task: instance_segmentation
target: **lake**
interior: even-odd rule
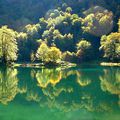
[[[120,67],[103,67],[96,65],[80,65],[82,66],[66,69],[56,68],[52,69],[24,68],[21,67],[17,68],[12,68],[0,67],[0,120],[120,120]]]

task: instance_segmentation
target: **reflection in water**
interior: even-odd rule
[[[90,78],[89,80],[89,75],[86,75],[86,72],[84,75],[84,72],[76,70],[69,70],[65,72],[63,72],[62,77],[63,79],[63,77],[67,79],[67,77],[72,76],[70,75],[74,75],[76,77],[74,78],[81,87],[83,86],[84,87],[90,84],[91,82]]]
[[[43,108],[47,107],[48,108],[55,108],[65,112],[74,111],[84,109],[91,112],[97,112],[112,111],[116,109],[118,109],[118,101],[117,96],[111,95],[114,94],[119,96],[120,94],[120,70],[116,68],[117,69],[111,69],[103,68],[97,67],[99,68],[93,68],[87,69],[83,67],[84,68],[74,68],[63,70],[59,68],[55,69],[42,69],[22,68],[18,68],[18,76],[17,74],[17,70],[9,68],[0,70],[0,102],[5,104],[14,99],[16,102],[20,103],[35,103],[43,107]],[[21,93],[17,96],[17,100],[13,98],[15,98],[15,97],[17,93]],[[112,94],[108,94],[108,93],[104,91],[108,91]]]
[[[29,91],[26,97],[27,101],[31,101],[40,102],[40,98],[38,94],[31,91],[30,93]]]
[[[81,73],[77,71],[76,70],[77,77],[77,81],[79,85],[84,87],[89,85],[91,82],[90,78],[87,76],[85,75],[87,74],[85,74],[81,72]]]
[[[40,71],[38,70],[36,74],[36,78],[40,87],[45,88],[49,85],[47,84],[50,84],[54,86],[55,84],[56,86],[57,82],[58,84],[61,79],[61,70],[59,69],[43,69]]]
[[[16,76],[17,74],[17,70],[15,69],[7,68],[3,68],[5,69],[0,69],[0,102],[4,104],[6,104],[14,99],[18,91],[18,80]]]
[[[46,98],[42,104],[44,104],[52,108],[57,108],[63,111],[71,111],[85,108],[86,109],[89,111],[111,111],[112,109],[111,101],[107,102],[109,101],[106,99],[102,99],[107,96],[105,96],[102,91],[99,92],[96,87],[97,85],[98,87],[98,82],[96,79],[95,83],[92,78],[97,79],[97,76],[100,76],[95,74],[97,73],[93,73],[94,76],[91,75],[91,72],[82,70],[64,70],[64,71],[52,69],[42,69],[44,70],[40,70],[36,71],[36,78],[38,82],[40,88],[42,88],[42,95],[41,99],[43,99],[43,97],[47,97]],[[103,98],[102,97],[100,96],[103,96]],[[97,93],[97,97],[96,95]],[[93,89],[94,88],[96,89]],[[109,96],[108,97],[109,99]]]
[[[101,77],[100,75],[101,87],[103,91],[107,91],[111,93],[112,94],[118,95],[119,99],[119,105],[120,103],[120,69],[110,68],[112,69],[104,69],[103,71],[104,73]]]

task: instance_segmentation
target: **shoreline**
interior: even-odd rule
[[[120,67],[120,63],[116,63],[108,62],[101,62],[100,65],[103,66],[107,66],[112,67],[117,66],[115,67]]]
[[[89,63],[89,64],[85,62],[85,63],[78,64],[74,63],[66,62],[67,61],[63,61],[60,63],[55,64],[57,65],[52,65],[41,63],[28,63],[30,62],[26,63],[14,63],[9,66],[10,67],[18,67],[33,68],[56,68],[54,67],[58,68],[56,67],[66,68],[64,69],[74,67],[81,65],[85,65],[83,64],[88,65],[97,65],[111,67],[120,67],[120,63],[105,62],[97,62]]]
[[[56,68],[59,67],[60,67],[64,69],[68,68],[75,67],[78,65],[74,63],[64,62],[62,62],[62,63],[54,65],[49,65],[42,63],[16,63],[12,66],[15,67],[19,67],[32,68],[52,68],[55,67],[53,68],[57,67]]]

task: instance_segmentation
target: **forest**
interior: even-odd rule
[[[120,120],[120,0],[0,0],[0,120]]]
[[[116,63],[120,63],[120,4],[120,0],[51,0],[19,0],[21,1],[15,0],[0,0],[0,62],[6,64],[11,63],[15,61],[20,62],[42,62],[46,64],[56,64],[62,62],[60,61],[65,61],[79,64],[84,62],[93,61],[103,61]]]

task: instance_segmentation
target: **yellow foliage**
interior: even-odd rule
[[[54,47],[50,47],[49,51],[48,55],[49,53],[49,59],[51,62],[55,62],[55,63],[59,60],[61,59],[61,52],[58,48]]]

